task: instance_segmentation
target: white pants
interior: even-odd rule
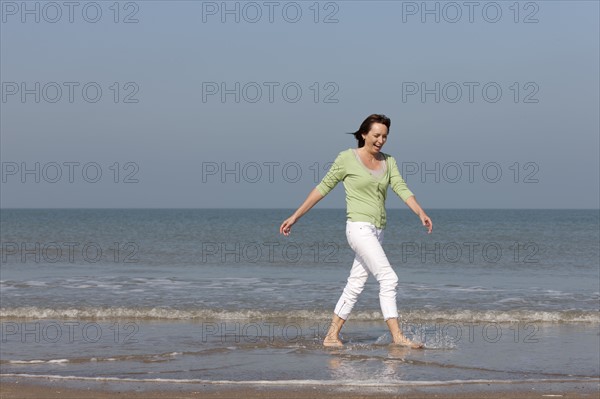
[[[348,318],[368,278],[369,273],[373,274],[381,286],[379,295],[382,314],[385,320],[398,317],[396,301],[396,290],[398,278],[387,258],[381,244],[383,240],[383,230],[376,228],[373,224],[366,222],[357,222],[347,221],[346,232],[348,243],[355,253],[355,257],[349,278],[341,296],[335,308],[334,313],[344,320]]]

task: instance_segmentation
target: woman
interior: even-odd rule
[[[423,225],[428,229],[429,234],[432,230],[432,222],[419,205],[400,174],[395,159],[380,150],[386,142],[391,121],[384,115],[373,114],[366,118],[354,135],[358,142],[358,148],[340,152],[331,168],[318,185],[314,188],[300,207],[280,225],[280,233],[289,236],[293,225],[340,182],[344,182],[346,193],[347,215],[346,236],[351,247],[355,252],[355,258],[347,284],[335,308],[331,325],[323,343],[326,346],[343,346],[339,334],[367,280],[369,273],[373,274],[380,285],[380,304],[384,319],[389,327],[393,343],[414,348],[422,348],[422,344],[411,341],[404,336],[399,326],[396,302],[396,288],[398,279],[381,246],[386,221],[385,202],[388,185],[392,186],[393,191],[419,216]]]

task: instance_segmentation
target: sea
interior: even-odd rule
[[[58,380],[79,384],[98,382],[121,388],[129,383],[152,389],[157,386],[221,387],[226,386],[331,387],[340,390],[394,389],[474,384],[571,383],[597,387],[600,379],[600,210],[464,209],[430,209],[433,231],[430,235],[410,209],[388,209],[383,247],[399,278],[397,301],[402,331],[410,338],[426,344],[421,350],[393,346],[379,308],[378,282],[371,276],[341,333],[344,348],[326,348],[321,345],[335,305],[345,285],[354,256],[345,237],[345,209],[311,209],[294,225],[290,236],[279,235],[279,226],[294,210],[288,209],[0,209],[1,264],[0,269],[0,377],[4,380],[46,381]]]

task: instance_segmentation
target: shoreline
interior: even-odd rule
[[[478,399],[484,396],[491,399],[569,398],[576,399],[597,398],[600,391],[600,378],[593,381],[570,380],[541,382],[519,382],[513,381],[502,383],[471,382],[460,384],[455,383],[428,385],[389,387],[364,387],[336,385],[309,385],[304,386],[266,385],[261,386],[257,384],[237,386],[226,384],[213,384],[126,382],[119,383],[102,381],[95,382],[52,379],[37,379],[1,376],[0,399],[30,399],[42,397],[46,399],[79,399],[83,397],[103,399],[112,398],[134,399],[199,398],[236,398],[241,397],[253,399],[303,398],[352,399],[383,399],[394,398],[415,399],[448,398]]]

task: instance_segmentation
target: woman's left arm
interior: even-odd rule
[[[432,224],[431,220],[420,206],[417,201],[414,195],[410,190],[399,172],[396,161],[393,157],[389,157],[390,175],[390,183],[393,190],[407,205],[410,209],[418,215],[424,225],[428,230],[428,235],[432,230]]]
[[[424,211],[418,203],[415,196],[412,195],[405,201],[406,205],[414,212],[418,215],[421,220],[423,225],[428,229],[428,234],[432,233],[432,224],[431,220]]]

